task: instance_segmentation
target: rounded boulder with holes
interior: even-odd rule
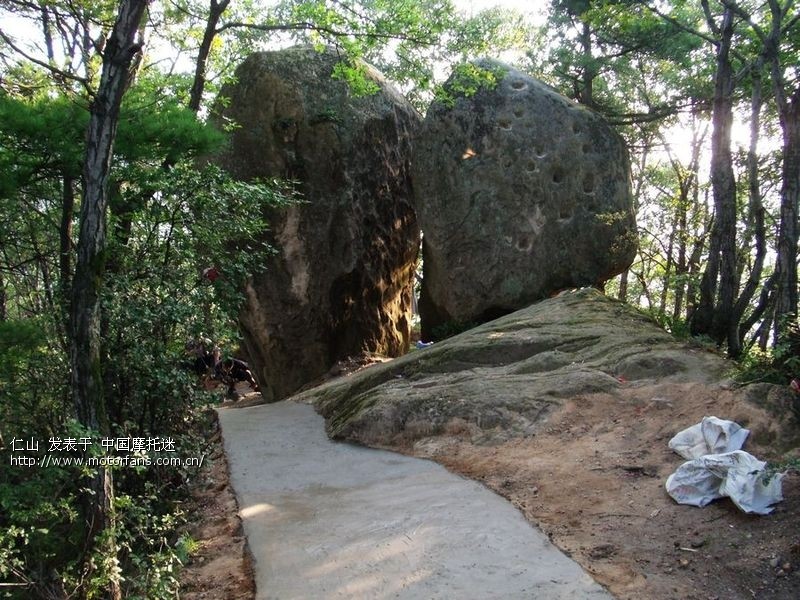
[[[632,264],[636,249],[636,230],[627,151],[623,140],[599,115],[563,97],[538,80],[495,60],[480,60],[467,69],[457,69],[444,87],[448,95],[432,104],[415,143],[412,173],[417,214],[423,233],[424,276],[420,306],[423,338],[435,338],[452,329],[496,318],[566,288],[600,285]]]
[[[252,54],[236,69],[236,82],[223,88],[212,119],[218,124],[234,123],[230,149],[216,161],[238,179],[280,178],[296,182],[302,202],[268,212],[270,231],[266,239],[279,251],[253,276],[245,291],[246,301],[238,319],[245,347],[266,399],[279,400],[326,373],[337,361],[367,352],[396,357],[407,350],[410,338],[412,280],[419,247],[419,229],[413,209],[410,177],[411,139],[421,120],[415,109],[372,67],[362,63],[364,82],[374,88],[375,94],[359,95],[342,79],[333,77],[341,58],[332,50],[318,52],[309,46]]]

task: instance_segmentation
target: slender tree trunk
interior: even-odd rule
[[[698,304],[696,280],[700,270],[700,262],[706,238],[708,235],[708,226],[706,230],[698,237],[693,246],[688,262],[688,280],[686,291],[686,321],[693,324],[694,316]]]
[[[682,313],[682,309],[686,285],[686,276],[688,272],[687,255],[688,224],[687,217],[687,198],[682,186],[678,217],[677,230],[678,243],[676,269],[676,276],[674,290],[674,302],[672,316],[674,321],[678,320]]]
[[[195,71],[188,106],[195,113],[199,112],[206,81],[206,74],[208,59],[210,55],[211,47],[214,39],[217,34],[217,26],[222,15],[230,3],[230,0],[210,0],[209,14],[204,33],[198,52],[198,56],[195,65]]]
[[[711,178],[715,212],[714,223],[711,234],[708,262],[700,284],[700,301],[693,315],[691,329],[693,335],[708,334],[720,344],[726,340],[737,289],[736,262],[736,190],[731,151],[731,133],[733,121],[733,74],[730,58],[733,30],[734,12],[726,6],[719,31],[719,39],[717,47],[717,63],[712,118],[712,141]]]
[[[6,293],[5,282],[1,271],[0,274],[0,322],[3,322],[7,320],[7,298]]]
[[[758,146],[760,131],[760,118],[763,101],[762,93],[761,74],[764,59],[760,59],[753,68],[753,87],[751,95],[750,138],[747,160],[748,198],[749,202],[748,213],[749,235],[753,238],[755,246],[755,256],[753,266],[737,301],[734,306],[728,332],[728,355],[733,358],[737,358],[741,355],[747,330],[742,327],[742,319],[759,285],[767,250],[765,219],[765,212],[761,197],[758,163]]]
[[[675,272],[674,295],[674,302],[672,314],[673,321],[679,320],[683,312],[683,303],[687,291],[690,262],[688,254],[689,233],[689,212],[690,206],[694,206],[695,210],[699,210],[698,202],[699,194],[697,187],[700,153],[708,129],[699,130],[697,126],[696,115],[693,115],[692,138],[692,152],[689,164],[686,168],[670,154],[670,161],[679,185],[674,229],[674,235],[677,239],[677,259],[673,260],[673,264]]]
[[[744,337],[759,320],[764,316],[762,323],[759,327],[759,332],[765,327],[765,331],[769,334],[772,321],[772,307],[774,300],[774,290],[777,273],[774,271],[764,284],[759,295],[759,299],[751,314],[743,322],[740,327],[741,336]],[[760,333],[757,333],[752,340],[754,341],[760,337]],[[762,349],[767,348],[764,345]]]
[[[109,176],[121,102],[130,80],[130,69],[134,56],[141,51],[141,44],[136,41],[136,32],[150,0],[121,0],[116,22],[104,50],[100,83],[91,104],[83,176],[83,191],[76,265],[72,286],[72,302],[70,315],[71,345],[70,352],[72,397],[79,422],[93,431],[107,436],[109,429],[104,399],[100,355],[100,294],[103,283]],[[85,500],[85,515],[90,546],[94,544],[98,533],[114,528],[112,471],[100,467],[92,478]],[[112,576],[108,595],[112,598],[120,598],[119,584]],[[116,552],[114,535],[105,537],[110,545],[104,552]]]
[[[73,247],[72,240],[73,222],[75,202],[74,178],[64,175],[63,180],[61,221],[59,232],[60,236],[59,249],[59,268],[61,292],[65,306],[69,306],[72,272],[72,255]]]
[[[783,134],[783,156],[780,219],[777,248],[776,266],[777,278],[776,284],[775,313],[773,324],[774,332],[774,343],[778,343],[782,337],[784,328],[788,319],[796,318],[798,307],[797,249],[798,243],[798,202],[800,198],[800,86],[780,110],[781,123]]]
[[[593,85],[594,80],[597,76],[597,69],[595,65],[592,50],[591,26],[588,20],[584,20],[582,30],[580,36],[580,40],[582,51],[582,56],[584,63],[582,71],[581,89],[579,93],[579,101],[588,107],[595,108]]]
[[[54,62],[55,56],[51,26],[50,15],[47,6],[44,2],[40,1],[40,10],[42,30],[45,44],[45,48],[48,61],[51,65]]]
[[[628,290],[629,285],[628,282],[630,272],[627,268],[620,276],[620,280],[618,294],[618,299],[623,302],[627,302]]]
[[[668,295],[669,295],[670,281],[673,276],[674,260],[675,242],[677,223],[677,219],[673,219],[672,225],[669,236],[667,248],[666,261],[662,283],[662,288],[659,301],[659,310],[661,314],[666,315]]]

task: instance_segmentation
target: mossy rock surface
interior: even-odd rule
[[[326,418],[329,436],[370,445],[391,445],[461,429],[469,430],[477,441],[493,442],[536,433],[550,412],[566,398],[595,393],[615,393],[623,387],[660,382],[694,382],[711,383],[722,379],[729,365],[715,353],[682,344],[634,308],[608,298],[592,288],[566,292],[390,362],[375,366],[301,394],[298,399],[314,402],[319,412]]]

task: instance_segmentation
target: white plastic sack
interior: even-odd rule
[[[774,474],[767,483],[764,474],[766,464],[745,451],[738,451],[709,455],[691,460],[685,463],[667,479],[666,490],[677,503],[697,506],[704,506],[716,499],[727,496],[742,510],[748,513],[767,514],[772,511],[771,505],[782,500],[782,479],[785,474]]]
[[[734,422],[720,419],[711,416],[703,418],[702,422],[678,433],[669,441],[669,447],[683,457],[690,460],[711,454],[722,454],[740,450],[750,432]]]

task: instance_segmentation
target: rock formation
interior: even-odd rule
[[[479,86],[476,93],[465,97],[458,70],[447,83],[453,102],[437,101],[431,106],[415,144],[413,170],[417,214],[423,233],[424,278],[420,306],[424,338],[435,336],[436,328],[451,323],[481,322],[514,311],[564,288],[599,284],[628,267],[634,258],[636,234],[627,153],[623,140],[597,114],[570,101],[526,74],[494,61],[483,60],[476,64],[497,77],[497,84]]]
[[[304,393],[302,398],[315,401],[318,411],[326,418],[330,437],[378,447],[400,447],[424,439],[461,432],[477,443],[494,443],[535,435],[566,402],[599,394],[640,402],[642,393],[648,398],[679,394],[690,385],[701,388],[700,397],[710,401],[721,395],[720,383],[731,366],[714,353],[680,343],[635,308],[608,298],[595,289],[565,292],[441,342]],[[742,391],[738,409],[725,416],[755,427],[754,435],[776,440],[787,432],[797,432],[793,411],[785,408],[778,410],[786,422],[772,421],[767,432],[763,425],[756,426],[753,397],[762,405],[770,390]],[[782,444],[797,444],[796,438],[782,440]]]
[[[410,169],[411,139],[420,122],[417,112],[372,68],[365,65],[366,77],[380,88],[374,95],[355,98],[346,82],[330,77],[339,57],[332,51],[318,53],[308,46],[251,55],[236,71],[236,83],[224,87],[213,118],[219,125],[230,120],[236,124],[230,149],[218,162],[239,180],[276,177],[296,180],[303,202],[268,214],[271,232],[268,239],[279,251],[246,288],[246,304],[239,317],[245,345],[258,380],[268,386],[267,399],[280,399],[326,371],[338,360],[367,350],[393,357],[404,352],[409,344],[412,279],[419,243],[419,229],[411,203]]]

